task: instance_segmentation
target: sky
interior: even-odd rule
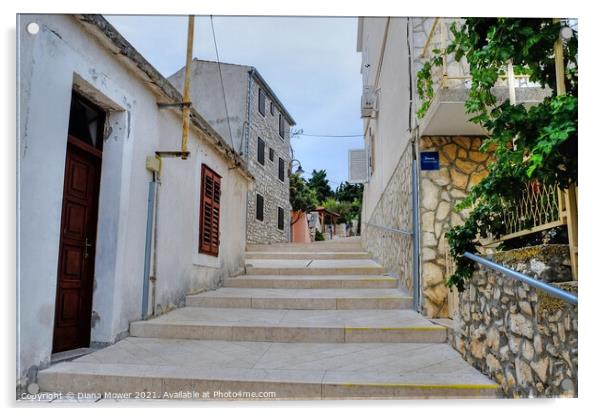
[[[362,83],[360,71],[361,57],[356,48],[357,18],[301,17],[264,17],[214,16],[213,20],[220,61],[253,66],[257,68],[297,123],[292,129],[303,129],[304,134],[321,135],[361,135],[360,102]],[[187,16],[113,16],[105,16],[142,55],[166,77],[170,76],[185,64]],[[313,169],[325,169],[333,189],[348,178],[348,149],[363,147],[363,138],[335,138],[298,136],[291,139],[295,158],[301,162],[307,178]],[[193,56],[200,59],[215,60],[216,54],[209,16],[196,16]]]

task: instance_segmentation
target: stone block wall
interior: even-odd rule
[[[421,137],[420,142],[420,151],[438,151],[440,160],[440,170],[420,171],[421,221],[421,268],[423,299],[423,312],[430,317],[449,317],[448,300],[449,291],[445,284],[446,279],[451,273],[448,249],[445,233],[452,227],[463,223],[468,211],[457,213],[454,208],[467,194],[470,188],[482,180],[487,174],[487,165],[490,155],[479,151],[482,141],[480,137]]]
[[[412,149],[410,143],[400,158],[397,166],[378,202],[368,223],[375,224],[391,228],[412,231],[412,180],[411,176],[412,158]],[[393,233],[370,225],[364,222],[361,233],[362,245],[390,272],[400,277],[401,287],[412,293],[412,236]]]
[[[519,281],[506,277],[500,273],[487,268],[479,267],[464,292],[460,294],[460,308],[454,317],[454,329],[450,332],[449,341],[466,361],[499,383],[506,397],[576,397],[578,384],[578,308]],[[493,254],[493,261],[538,279],[551,267],[558,270],[560,275],[568,267],[570,279],[570,266],[568,245],[542,245]],[[577,281],[552,283],[558,287],[576,293]]]
[[[288,173],[290,162],[290,129],[285,127],[285,138],[280,137],[278,128],[280,110],[274,102],[274,115],[270,111],[270,105],[273,101],[268,92],[264,90],[266,94],[265,105],[265,116],[258,111],[258,93],[260,85],[253,79],[251,90],[251,120],[246,157],[249,170],[255,178],[255,189],[248,192],[247,207],[247,243],[256,244],[269,244],[289,241],[290,229],[290,213],[291,207],[289,199],[289,180]],[[264,220],[260,221],[256,219],[256,196],[258,192],[264,199]],[[265,141],[265,164],[261,165],[257,160],[258,137]],[[278,178],[278,161],[280,157],[285,160],[285,173],[284,182]],[[278,229],[277,219],[278,207],[284,208],[284,230]],[[274,161],[269,158],[270,148],[274,149]]]

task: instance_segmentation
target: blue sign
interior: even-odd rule
[[[432,170],[440,170],[439,152],[435,151],[428,151],[426,152],[421,152],[420,155],[421,170],[431,171]]]

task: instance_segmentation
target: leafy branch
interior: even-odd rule
[[[434,56],[424,64],[417,76],[417,91],[423,103],[418,112],[419,118],[424,116],[434,96],[432,73],[434,68],[442,66],[447,54],[468,65],[471,77],[471,83],[464,109],[471,122],[481,125],[488,133],[480,150],[492,153],[492,162],[488,165],[489,175],[471,189],[468,196],[457,205],[456,210],[471,209],[465,224],[451,228],[446,234],[457,271],[447,281],[448,286],[454,285],[463,291],[465,280],[471,278],[475,264],[463,257],[464,251],[475,252],[480,238],[499,238],[505,229],[502,213],[506,206],[517,199],[527,184],[537,182],[543,185],[553,184],[565,189],[577,181],[577,89],[578,85],[577,56],[577,33],[564,44],[566,95],[558,96],[555,77],[554,44],[559,36],[560,24],[548,19],[468,18],[459,26],[451,25],[452,41],[445,51],[433,51]],[[528,108],[523,104],[512,105],[507,99],[500,103],[494,93],[494,88],[505,75],[509,61],[513,64],[515,73],[528,75],[529,81],[549,89],[550,93],[543,101]]]

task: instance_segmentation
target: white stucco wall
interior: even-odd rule
[[[148,189],[152,176],[145,168],[145,158],[158,150],[178,150],[181,133],[181,118],[175,110],[158,110],[156,103],[160,100],[149,86],[116,55],[100,44],[74,17],[59,15],[20,15],[17,28],[18,50],[18,112],[19,243],[17,379],[21,381],[30,369],[49,364],[52,346],[64,169],[71,91],[75,87],[101,106],[111,110],[107,120],[111,131],[104,143],[100,192],[93,306],[92,343],[111,343],[125,334],[130,321],[140,319],[141,311]],[[224,276],[237,273],[243,267],[246,193],[249,183],[238,169],[229,169],[228,162],[202,139],[196,129],[192,129],[190,140],[191,157],[187,160],[165,160],[159,186],[157,300],[160,311],[179,302],[187,293],[214,286]],[[205,258],[197,253],[200,166],[203,161],[222,176],[221,246],[219,258]],[[40,33],[31,36],[24,27],[33,20],[40,25]]]
[[[368,129],[365,145],[367,149],[371,146],[369,135],[371,130],[374,137],[374,148],[370,150],[374,155],[374,165],[369,182],[365,185],[362,217],[363,221],[369,221],[376,206],[398,163],[403,152],[411,138],[408,112],[410,111],[409,94],[410,83],[409,79],[407,33],[407,18],[390,18],[387,38],[378,85],[375,85],[377,77],[387,18],[377,17],[364,17],[363,27],[359,34],[359,47],[361,45],[363,82],[364,86],[373,86],[378,90],[378,116],[373,119],[364,119],[364,130]]]

